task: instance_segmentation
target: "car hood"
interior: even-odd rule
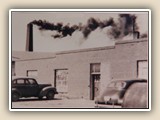
[[[108,98],[106,97],[110,98],[108,97],[115,99],[117,99],[121,97],[121,91],[123,91],[123,89],[119,90],[120,89],[111,88],[107,88],[103,93],[96,98],[96,102],[105,102],[104,98]]]

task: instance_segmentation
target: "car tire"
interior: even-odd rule
[[[41,100],[43,99],[43,96],[41,96],[37,98],[39,98],[39,100]]]
[[[20,96],[17,92],[13,92],[15,93],[12,93],[12,101],[18,101],[20,97]]]
[[[54,94],[55,96],[54,91],[49,91],[46,96],[47,99],[49,100],[54,99]]]

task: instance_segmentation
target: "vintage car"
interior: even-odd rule
[[[21,77],[15,76],[13,77],[12,78],[11,86],[12,88],[11,97],[12,101],[16,101],[20,99],[18,98],[27,97],[39,97],[37,98],[41,99],[45,96],[48,99],[53,99],[56,93],[57,95],[58,93],[55,87],[52,87],[51,84],[38,84],[35,78],[31,77]]]
[[[148,108],[149,104],[148,99],[149,101],[148,96],[149,98],[148,88],[148,84],[144,82],[145,83],[136,83],[131,86],[126,92],[123,98],[123,101],[122,108],[141,108],[145,109],[143,108]]]
[[[123,98],[126,92],[130,87],[131,86],[136,83],[147,83],[147,80],[145,79],[126,79],[124,80],[111,80],[111,81],[106,88],[103,93],[98,96],[95,101],[96,105],[96,107],[106,105],[117,105],[121,106],[123,102]]]

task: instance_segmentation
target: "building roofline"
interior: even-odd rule
[[[134,43],[140,42],[144,42],[148,41],[148,38],[143,38],[145,39],[140,39],[126,40],[120,40],[115,42],[115,44],[116,45],[100,47],[92,48],[81,49],[75,50],[63,51],[59,52],[55,52],[56,55],[65,54],[73,53],[84,52],[97,51],[101,50],[114,49],[116,46],[117,45],[123,44]]]
[[[49,55],[48,57],[44,56],[32,58],[28,57],[30,58],[23,58],[25,59],[21,58],[21,60],[19,57],[18,61],[34,60],[45,59],[51,59],[56,58],[56,55],[66,54],[75,53],[86,52],[99,51],[104,50],[115,49],[117,45],[126,44],[132,43],[143,42],[147,42],[148,40],[148,38],[144,38],[146,39],[140,39],[126,40],[120,40],[115,42],[115,45],[109,46],[100,47],[90,48],[83,49],[71,50],[56,52],[47,52],[47,53],[51,53],[54,55]],[[26,51],[23,53],[31,54],[32,54],[32,55],[36,53],[44,54],[46,53],[39,52],[26,52]]]
[[[64,54],[75,53],[84,52],[97,51],[110,49],[114,49],[116,47],[114,46],[106,46],[102,47],[90,48],[82,49],[74,50],[70,50],[66,51],[56,52],[56,55]]]
[[[20,58],[12,56],[12,58],[19,59],[20,59]]]
[[[18,59],[18,57],[20,58],[15,61],[25,61],[34,60],[47,59],[51,59],[56,58],[56,57],[55,53],[50,52],[44,53],[46,52],[35,52],[21,51],[12,51],[14,55],[15,52],[15,57],[16,55]]]
[[[53,59],[57,57],[55,56],[51,57],[45,57],[33,58],[29,58],[18,60],[19,61],[31,61],[36,60],[49,59]]]
[[[148,38],[142,38],[144,39],[139,39],[127,40],[121,40],[116,42],[115,45],[124,44],[133,43],[140,42],[144,42],[148,41]]]

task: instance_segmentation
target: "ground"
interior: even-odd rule
[[[47,100],[43,99],[45,100],[39,100],[35,98],[30,98],[28,99],[22,99],[18,101],[14,102],[12,102],[12,108],[94,108],[95,104],[94,105],[94,101],[82,99],[61,99]]]
[[[56,98],[53,100],[40,100],[36,98],[29,98],[25,99],[22,99],[18,101],[14,102],[12,102],[12,108],[25,108],[23,109],[28,108],[40,108],[44,109],[49,108],[96,108],[96,106],[97,106],[93,100],[79,99],[60,99]],[[107,106],[107,108],[113,108],[113,106]]]

